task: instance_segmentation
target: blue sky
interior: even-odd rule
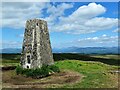
[[[95,3],[89,2],[73,2],[69,3],[63,2],[57,3],[59,2],[49,3],[50,2],[44,3],[28,3],[24,2],[20,3],[16,2],[11,2],[9,3],[3,3],[2,10],[2,16],[3,14],[2,21],[2,40],[1,42],[2,48],[21,48],[22,46],[23,37],[25,25],[25,21],[29,19],[38,18],[46,20],[48,22],[48,26],[50,34],[50,37],[52,48],[77,47],[108,47],[117,46],[118,44],[118,31],[117,27],[118,21],[118,3],[116,2],[93,2]]]

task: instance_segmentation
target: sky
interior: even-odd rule
[[[119,33],[118,26],[118,3],[116,2],[28,2],[4,2],[0,8],[2,8],[2,22],[0,26],[2,29],[2,39],[0,42],[1,48],[21,48],[22,46],[23,39],[24,35],[25,27],[26,20],[30,19],[39,18],[47,21],[50,35],[50,39],[52,48],[57,48],[78,47],[116,47],[118,44],[118,31]]]

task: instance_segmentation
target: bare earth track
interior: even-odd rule
[[[8,71],[4,71],[2,74],[3,77],[2,78],[3,82],[2,80],[3,84],[3,88],[35,88],[33,87],[37,88],[41,88],[52,87],[60,87],[66,84],[74,84],[81,80],[83,76],[76,72],[68,71],[65,70],[59,73],[56,73],[50,76],[44,78],[38,79],[28,78],[24,76],[18,75],[16,75],[14,70],[10,70]]]

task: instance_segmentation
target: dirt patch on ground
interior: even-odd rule
[[[66,70],[59,72],[61,73],[56,73],[50,76],[44,78],[38,79],[28,78],[24,76],[18,75],[17,76],[14,70],[10,70],[8,71],[4,71],[2,74],[3,78],[2,76],[3,88],[39,88],[54,87],[58,87],[62,86],[66,84],[72,84],[76,83],[82,79],[83,75],[80,75],[79,73],[71,71],[66,71]]]
[[[1,67],[2,71],[13,70],[17,67],[15,66],[5,66]]]

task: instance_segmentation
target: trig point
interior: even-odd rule
[[[51,47],[49,36],[47,24],[47,22],[43,20],[37,19],[33,19],[31,20],[27,20],[25,30],[23,43],[21,57],[21,66],[24,68],[39,68],[43,65],[50,65],[54,63]]]

